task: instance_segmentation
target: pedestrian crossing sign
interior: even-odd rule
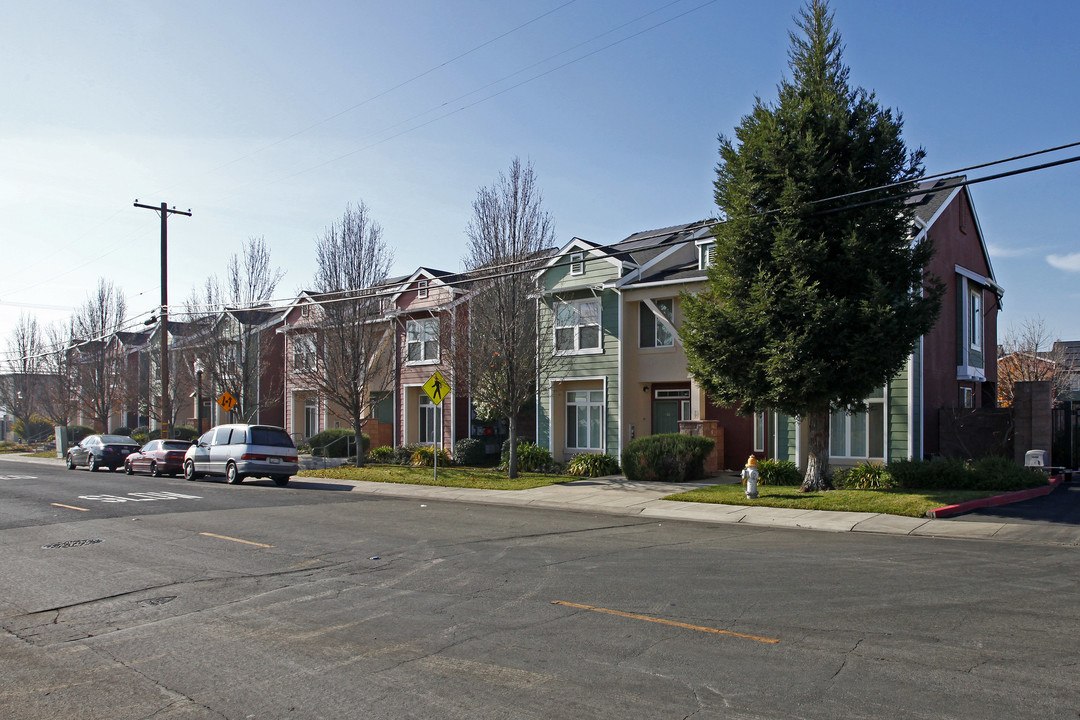
[[[430,398],[435,405],[439,405],[450,392],[449,385],[440,372],[436,371],[434,373],[423,386],[424,391]]]

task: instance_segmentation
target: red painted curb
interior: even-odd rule
[[[1047,495],[1057,488],[1063,482],[1064,476],[1059,475],[1051,478],[1046,486],[1007,493],[1000,495],[947,506],[928,511],[926,515],[931,518],[944,518],[962,514],[977,509],[1007,504]]]

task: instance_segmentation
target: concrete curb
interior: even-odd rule
[[[927,512],[927,517],[937,519],[951,517],[969,512],[978,509],[1013,503],[1047,495],[1059,487],[1063,481],[1064,476],[1056,476],[1050,479],[1047,486],[1008,493],[987,498],[941,507]]]

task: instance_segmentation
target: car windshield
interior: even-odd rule
[[[291,437],[282,429],[278,428],[260,427],[252,427],[250,430],[250,443],[254,445],[258,445],[278,447],[294,447]]]
[[[117,444],[132,445],[137,444],[130,438],[125,436],[113,435],[104,435],[100,438],[103,443],[110,444]]]
[[[189,442],[174,440],[162,442],[162,450],[186,450],[190,446]]]

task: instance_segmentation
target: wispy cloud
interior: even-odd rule
[[[1055,268],[1069,272],[1080,272],[1080,253],[1073,253],[1064,255],[1053,254],[1046,256],[1046,261]]]
[[[1011,258],[1024,256],[1031,253],[1036,249],[1028,247],[1015,247],[1004,245],[988,243],[986,247],[992,258]]]

